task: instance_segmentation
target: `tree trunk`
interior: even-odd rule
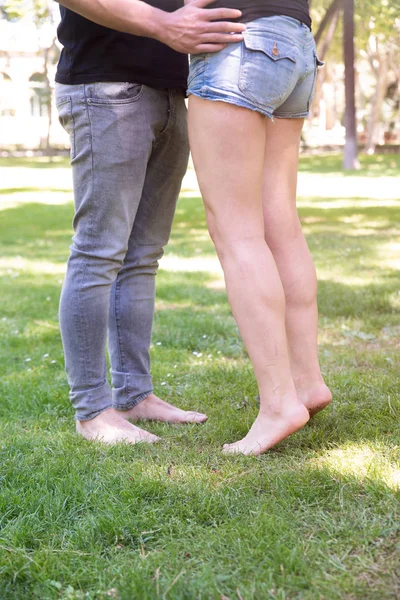
[[[388,69],[389,59],[388,53],[383,53],[379,58],[379,65],[377,71],[377,78],[375,92],[371,105],[371,111],[368,123],[366,146],[366,152],[369,154],[375,154],[375,148],[379,140],[378,139],[379,127],[381,116],[383,100],[384,100],[387,88]]]
[[[344,53],[345,75],[345,100],[346,104],[345,113],[345,118],[346,138],[344,152],[343,168],[347,170],[359,169],[360,167],[357,156],[356,108],[355,103],[355,71],[354,64],[355,60],[354,39],[354,0],[346,0],[344,4]]]

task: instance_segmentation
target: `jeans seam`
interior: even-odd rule
[[[118,350],[121,367],[121,371],[124,371],[125,363],[125,359],[121,337],[120,332],[120,309],[119,305],[120,295],[120,284],[118,281],[118,275],[115,284],[115,317],[117,333],[118,343]]]
[[[87,115],[87,119],[89,124],[89,133],[88,140],[90,144],[91,175],[90,179],[91,189],[90,191],[92,196],[94,192],[94,171],[93,148],[92,140],[93,136],[92,131],[92,125],[86,99],[85,88],[84,85],[83,90]],[[78,296],[80,305],[79,310],[80,315],[84,314],[84,307],[81,301],[82,287],[87,271],[87,262],[84,262],[78,286],[79,290]],[[90,355],[90,349],[88,345],[88,335],[87,336],[84,331],[84,344],[86,352],[85,351],[84,370],[86,379],[88,379],[87,362],[86,358]],[[92,217],[90,218],[89,227],[90,234],[92,237],[93,225]],[[106,374],[104,374],[104,384],[106,381]]]
[[[71,129],[72,133],[71,146],[72,149],[71,162],[76,158],[76,140],[75,123],[73,107],[73,101],[71,96],[71,125],[72,125]]]

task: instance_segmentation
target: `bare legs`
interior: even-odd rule
[[[296,207],[296,191],[300,135],[303,124],[302,119],[288,120],[278,119],[273,123],[266,119],[266,134],[265,157],[263,176],[263,202],[265,238],[275,260],[285,292],[286,304],[286,328],[291,364],[292,373],[298,396],[309,410],[312,415],[328,405],[332,396],[321,375],[318,358],[318,329],[317,282],[314,264],[302,231]]]
[[[189,127],[193,157],[206,208],[208,226],[223,268],[230,305],[251,360],[260,391],[260,409],[258,417],[246,437],[238,442],[225,447],[225,451],[259,455],[303,426],[309,418],[308,411],[298,399],[291,373],[285,326],[285,295],[275,260],[265,240],[262,194],[265,140],[265,120],[260,114],[225,103],[215,103],[190,96]]]
[[[282,132],[275,133],[260,114],[225,103],[205,101],[191,95],[189,103],[189,128],[193,157],[206,208],[208,226],[224,271],[229,301],[254,368],[260,392],[260,413],[245,439],[225,447],[226,452],[242,452],[246,454],[260,454],[303,426],[309,418],[305,400],[307,394],[296,390],[295,380],[302,381],[301,366],[296,357],[301,355],[301,362],[306,363],[304,345],[301,352],[299,346],[303,330],[314,323],[314,338],[308,336],[308,343],[316,360],[316,326],[315,281],[309,296],[314,298],[300,303],[292,302],[286,318],[287,289],[292,288],[292,299],[299,275],[285,262],[296,244],[306,249],[304,239],[297,233],[288,253],[282,252],[287,231],[275,232],[274,226],[267,227],[269,211],[269,188],[274,176],[268,167],[268,153],[273,151],[281,173],[288,177],[288,182],[274,193],[274,202],[281,214],[295,210],[295,195],[298,147],[301,127],[297,121],[286,121],[289,135],[286,150],[280,154],[274,146]],[[296,322],[308,301],[307,327],[297,328]],[[310,268],[306,265],[305,270],[311,279]],[[290,336],[285,329],[293,326]],[[275,244],[270,242],[274,233]]]

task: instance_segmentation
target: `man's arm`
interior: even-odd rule
[[[153,38],[169,46],[178,52],[192,54],[203,52],[215,52],[221,50],[227,43],[242,41],[241,33],[245,28],[244,24],[224,21],[224,19],[235,19],[241,16],[241,11],[223,8],[217,9],[204,9],[215,0],[193,0],[182,8],[170,13],[164,11],[151,6],[140,0],[57,0],[60,4],[94,22],[112,29],[126,33]]]

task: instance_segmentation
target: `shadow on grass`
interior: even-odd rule
[[[262,460],[206,455],[184,445],[178,458],[171,448],[106,448],[80,441],[65,433],[57,436],[26,431],[0,452],[3,468],[0,492],[1,528],[1,581],[9,599],[22,599],[35,590],[47,599],[59,598],[69,584],[82,594],[93,591],[96,598],[106,598],[110,585],[117,587],[120,599],[166,597],[175,576],[184,570],[184,579],[175,580],[173,598],[220,598],[222,592],[233,598],[238,589],[245,598],[354,598],[390,598],[399,587],[398,542],[398,498],[388,483],[389,469],[388,461],[374,466],[373,457],[359,453],[358,472],[351,457],[352,448],[334,462],[328,455],[318,464],[315,460],[285,461],[276,455]]]
[[[399,314],[399,311],[393,308],[392,295],[398,292],[400,282],[398,274],[393,274],[393,276],[388,276],[384,283],[359,286],[349,285],[342,284],[334,281],[319,281],[319,292],[318,299],[319,312],[321,316],[328,317],[332,319],[340,316],[349,318],[354,317],[367,321],[378,314]]]
[[[5,257],[17,256],[35,260],[46,260],[56,262],[66,262],[68,248],[71,242],[72,232],[73,205],[69,202],[61,205],[51,205],[36,203],[31,203],[1,211],[0,228],[0,256]]]
[[[354,199],[352,207],[321,208],[315,207],[301,207],[299,211],[305,227],[312,231],[307,237],[311,244],[314,239],[330,238],[329,247],[336,246],[334,240],[338,240],[342,246],[350,243],[367,241],[362,251],[368,252],[375,235],[380,236],[382,231],[391,227],[396,228],[400,222],[400,205],[380,207],[378,200],[376,206],[364,207],[356,205],[358,199]],[[71,239],[72,233],[71,225],[73,214],[73,203],[58,205],[48,205],[37,203],[31,203],[3,210],[0,225],[0,239],[9,245],[14,239],[16,254],[23,255],[24,244],[50,236],[54,243],[59,239],[57,232],[61,230],[66,232],[60,238],[61,243],[65,243],[67,234]],[[166,249],[166,254],[173,254],[180,257],[215,256],[215,251],[207,231],[204,209],[201,201],[198,197],[184,198],[178,203],[171,240]],[[355,236],[357,229],[368,228],[368,235]],[[314,198],[316,202],[322,200],[329,203],[329,199]]]

